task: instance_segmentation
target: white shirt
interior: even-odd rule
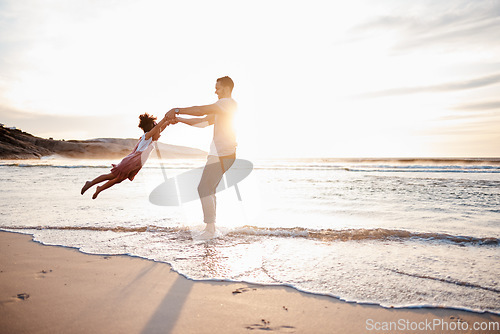
[[[147,140],[145,138],[146,133],[140,139],[139,143],[137,147],[136,152],[142,152],[146,150],[152,142],[152,137]]]
[[[144,165],[148,158],[153,148],[152,141],[152,137],[146,141],[145,137],[145,133],[140,139],[139,144],[138,142],[137,148],[132,154],[136,153],[137,152],[141,152],[141,165]]]
[[[235,100],[231,98],[222,98],[215,103],[221,110],[223,112],[215,113],[214,130],[214,135],[210,150],[209,155],[220,156],[225,156],[235,154],[237,144],[233,121],[234,121],[234,115],[237,109],[237,104]]]

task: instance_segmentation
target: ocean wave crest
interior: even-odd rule
[[[261,237],[265,236],[287,238],[304,238],[327,242],[333,242],[338,241],[342,242],[371,240],[374,241],[399,241],[444,242],[460,245],[489,246],[500,246],[500,239],[493,237],[484,237],[462,236],[440,233],[411,232],[404,230],[396,230],[379,228],[373,229],[345,229],[341,230],[325,229],[317,230],[298,227],[290,228],[267,228],[247,225],[228,231],[225,235],[228,237],[243,237],[248,236]],[[167,227],[161,226],[149,225],[147,226],[130,227],[120,226],[109,227],[81,226],[31,226],[33,227],[0,226],[0,229],[9,230],[63,230],[86,231],[107,231],[121,233],[125,232],[140,233],[148,232],[179,233],[184,233],[189,232],[189,227]]]
[[[271,162],[257,161],[253,163],[253,169],[260,170],[336,170],[349,172],[378,173],[388,172],[449,173],[500,173],[500,159],[490,159],[484,160],[480,159],[450,160],[393,160],[389,159],[385,160],[337,160],[325,159],[325,161],[275,161]],[[65,160],[5,161],[0,161],[0,167],[43,168],[67,168],[71,169],[86,168],[110,168],[112,162],[119,161],[116,159],[107,161],[95,160],[91,162],[72,161],[71,159],[63,159]],[[191,169],[203,166],[204,159],[184,160],[164,160],[150,159],[151,161],[143,167],[149,169]]]

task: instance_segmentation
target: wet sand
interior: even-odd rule
[[[32,236],[0,231],[0,333],[247,333],[251,332],[304,333],[499,333],[493,328],[489,330],[474,330],[473,325],[491,326],[500,324],[500,316],[487,313],[481,314],[450,309],[432,308],[406,309],[388,309],[375,305],[362,305],[344,302],[331,297],[302,293],[292,288],[281,286],[264,286],[240,283],[209,281],[191,281],[172,271],[168,264],[127,256],[105,256],[84,254],[75,249],[42,245],[31,240]],[[411,327],[419,325],[421,329]]]

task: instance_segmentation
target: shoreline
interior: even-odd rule
[[[0,327],[11,333],[71,332],[76,333],[157,333],[161,332],[182,333],[214,332],[219,333],[245,333],[252,330],[263,330],[286,333],[379,333],[383,332],[412,333],[414,329],[384,330],[393,323],[400,325],[422,324],[426,322],[441,321],[441,327],[430,330],[428,326],[422,333],[495,333],[496,331],[473,330],[473,324],[500,323],[500,316],[490,312],[478,313],[472,311],[447,308],[417,307],[401,308],[385,308],[379,305],[345,302],[335,297],[304,292],[286,285],[264,285],[219,280],[199,281],[188,279],[172,270],[169,264],[126,255],[99,255],[82,253],[76,248],[45,245],[32,240],[32,235],[0,230],[0,313]],[[469,331],[443,330],[443,326],[466,325]]]
[[[12,231],[19,228],[14,227],[10,229],[5,227],[0,229],[0,234],[3,232],[31,236],[31,241],[42,246],[58,247],[75,250],[80,253],[86,255],[109,257],[112,256],[124,256],[167,265],[171,271],[181,276],[185,279],[194,282],[234,283],[235,284],[241,283],[260,287],[275,286],[280,286],[293,289],[298,292],[314,296],[332,298],[344,303],[380,307],[386,309],[406,309],[410,310],[425,309],[444,309],[470,313],[475,314],[488,314],[500,317],[500,313],[493,312],[488,310],[478,310],[462,307],[445,306],[424,304],[420,305],[418,304],[395,306],[394,305],[386,306],[376,302],[364,301],[347,300],[335,295],[331,294],[307,291],[286,283],[263,283],[244,281],[240,281],[228,279],[219,279],[215,278],[211,279],[199,279],[191,278],[180,272],[174,269],[170,263],[142,257],[138,255],[126,254],[89,253],[82,251],[79,247],[67,246],[56,244],[52,245],[41,242],[34,239],[34,235],[28,232]],[[144,228],[140,228],[133,231],[142,231]],[[41,229],[50,229],[52,228],[44,227]]]

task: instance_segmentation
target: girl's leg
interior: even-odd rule
[[[98,177],[91,181],[87,181],[81,190],[81,194],[83,195],[88,189],[94,185],[107,180],[111,180],[111,179],[115,178],[115,175],[111,173],[107,174],[104,174]]]
[[[96,191],[92,197],[92,199],[96,199],[99,193],[109,188],[115,184],[120,182],[118,178],[115,178],[110,180],[103,185],[96,188]]]

